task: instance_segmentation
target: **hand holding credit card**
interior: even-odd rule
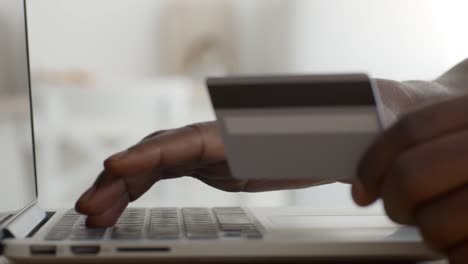
[[[352,178],[355,174],[359,160],[381,129],[379,115],[380,103],[377,89],[367,75],[361,74],[343,75],[276,76],[211,78],[206,81],[210,95],[222,133],[229,165],[233,176],[240,179],[319,179],[344,180]]]

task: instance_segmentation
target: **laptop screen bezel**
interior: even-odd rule
[[[31,202],[27,204],[21,209],[15,212],[12,212],[13,215],[5,220],[3,223],[0,223],[0,241],[3,237],[3,229],[16,219],[21,214],[26,211],[37,203],[38,195],[37,171],[36,154],[36,145],[34,133],[33,102],[32,98],[30,61],[29,46],[28,22],[27,17],[27,0],[23,0],[23,8],[25,37],[27,68],[27,79],[28,90],[30,117],[30,122],[32,142],[32,158],[33,164],[34,190],[34,194],[35,198]]]

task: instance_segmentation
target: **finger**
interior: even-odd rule
[[[195,178],[205,183],[206,184],[221,190],[229,192],[259,192],[277,190],[294,189],[298,189],[337,182],[333,180],[306,179],[302,180],[240,180],[232,177],[227,161],[215,164],[210,164],[209,166],[197,168],[191,175]]]
[[[141,141],[144,141],[152,138],[157,136],[168,132],[169,131],[171,130],[159,130],[161,131],[157,131],[150,134],[144,137]]]
[[[199,160],[210,160],[224,157],[221,141],[216,142],[217,132],[215,123],[202,123],[179,129],[165,132],[161,131],[152,134],[133,147],[128,150],[113,156],[105,161],[105,170],[98,178],[95,183],[78,201],[76,207],[79,212],[91,215],[99,215],[112,205],[112,201],[127,191],[131,201],[135,200],[150,188],[158,179],[180,176],[184,175],[184,169],[177,170],[180,175],[169,174],[168,172],[171,165],[183,168],[184,163],[194,163]],[[209,144],[204,145],[209,139]]]
[[[200,123],[167,132],[145,140],[124,152],[109,158],[104,163],[106,170],[112,174],[119,175],[140,174],[155,170],[157,168],[169,168],[177,166],[181,167],[186,164],[192,164],[195,162],[216,162],[224,160],[224,148],[215,123]]]
[[[228,164],[224,161],[206,166],[200,166],[192,172],[191,176],[214,188],[228,192],[242,192],[245,188],[248,181],[236,179],[231,176],[231,172]]]
[[[462,92],[465,92],[466,86],[468,82],[468,75],[466,74],[468,71],[468,59],[465,59],[464,61],[460,63],[455,66],[450,70],[441,76],[437,79],[437,82],[442,84],[448,87],[454,88]]]
[[[129,195],[131,203],[136,200],[153,186],[157,182],[162,179],[166,179],[167,176],[164,170],[155,169],[154,171],[149,171],[149,172],[125,175],[121,176],[122,181],[125,182],[126,190]],[[176,176],[179,177],[184,174],[180,174]]]
[[[382,186],[382,196],[387,214],[395,221],[402,224],[414,224],[414,211],[418,206],[452,191],[468,183],[468,129],[461,132],[438,138],[428,143],[419,145],[405,152],[396,160],[385,179]]]
[[[325,179],[323,180],[316,179],[314,180],[253,180],[249,181],[245,187],[245,192],[260,192],[272,190],[279,190],[286,189],[290,190],[295,189],[301,189],[316,186],[329,184],[337,182],[334,180]]]
[[[468,256],[468,241],[465,242],[459,246],[449,251],[448,257],[449,257],[450,264],[464,264],[467,262]]]
[[[128,195],[123,195],[122,197],[115,201],[115,204],[107,210],[100,215],[92,215],[87,217],[86,224],[89,227],[98,228],[105,227],[109,227],[115,225],[115,224],[129,203],[130,201]]]
[[[460,244],[462,242],[468,240],[468,230],[467,226],[468,220],[468,184],[466,186],[435,201],[430,202],[417,210],[416,217],[416,222],[425,241],[436,250],[445,251]]]
[[[468,120],[466,117],[466,104],[468,100],[468,96],[465,96],[445,101],[434,105],[416,110],[406,115],[394,125],[383,133],[366,152],[361,161],[358,170],[359,179],[365,192],[358,196],[354,196],[356,203],[363,206],[373,203],[380,196],[382,180],[390,167],[398,156],[407,149],[423,143],[430,140],[468,126]]]
[[[111,180],[113,181],[101,180],[104,179],[105,172],[103,172],[98,179],[94,185],[86,192],[80,197],[76,203],[75,208],[77,212],[88,215],[100,215],[114,205],[116,201],[120,199],[123,195],[127,193],[127,188],[125,183],[123,179]]]

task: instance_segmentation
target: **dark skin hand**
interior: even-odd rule
[[[109,157],[104,163],[104,170],[90,189],[83,194],[76,206],[77,211],[88,215],[87,225],[95,227],[110,226],[114,225],[120,215],[129,203],[139,198],[158,181],[185,176],[189,175],[211,186],[221,190],[232,192],[257,192],[284,189],[292,189],[308,187],[327,183],[331,181],[303,180],[237,180],[231,176],[225,157],[224,148],[216,122],[207,122],[192,125],[177,129],[153,133],[132,147],[122,152]]]
[[[358,176],[353,185],[352,191],[355,202],[363,207],[369,205],[382,198],[387,215],[397,223],[417,226],[427,244],[435,250],[445,254],[449,259],[451,264],[465,264],[468,259],[468,95],[444,99],[444,101],[415,109],[406,114],[380,136],[363,157],[358,170]],[[446,85],[447,78],[454,91],[468,88],[468,61],[466,61],[439,79],[440,84]],[[448,78],[450,74],[455,77]]]
[[[377,80],[385,110],[384,114],[386,121],[396,121],[390,128],[386,129],[365,154],[360,163],[357,179],[353,183],[353,196],[357,204],[364,206],[370,205],[378,199],[382,199],[388,214],[394,221],[419,227],[426,242],[435,249],[448,255],[452,264],[465,263],[468,258],[468,158],[468,96],[456,96],[468,90],[468,59],[433,82],[407,82],[403,83],[386,80]],[[112,226],[129,203],[137,199],[158,181],[189,175],[219,189],[232,192],[253,192],[288,189],[303,188],[330,182],[311,180],[256,180],[246,181],[234,179],[231,175],[225,159],[224,149],[216,123],[207,122],[172,130],[156,132],[127,150],[112,156],[104,162],[104,169],[94,184],[76,203],[76,210],[88,216],[87,225],[95,227]]]

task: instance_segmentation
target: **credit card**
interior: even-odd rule
[[[347,75],[262,76],[210,78],[206,82],[221,131],[228,161],[233,176],[239,179],[315,179],[346,180],[355,176],[359,160],[382,128],[379,117],[378,92],[370,78],[364,74],[351,74]]]

